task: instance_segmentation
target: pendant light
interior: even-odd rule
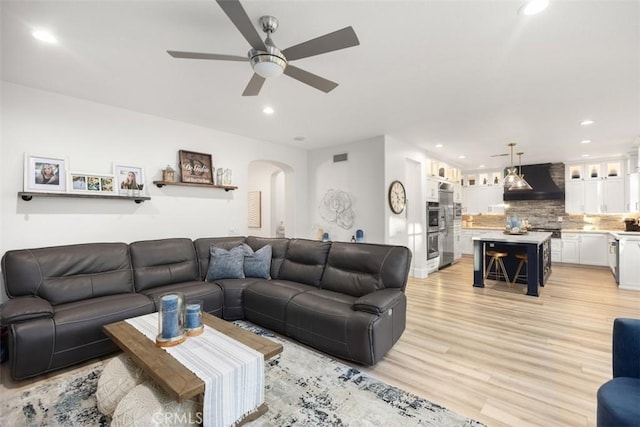
[[[508,189],[509,191],[516,190],[533,190],[530,184],[524,179],[524,174],[522,173],[521,156],[525,153],[521,152],[515,154],[517,154],[519,158],[519,170],[520,174],[518,175],[516,181]]]
[[[517,144],[512,142],[507,145],[510,147],[511,160],[510,167],[507,174],[503,180],[503,187],[510,189],[515,183],[519,178],[514,167],[513,162],[513,147]]]

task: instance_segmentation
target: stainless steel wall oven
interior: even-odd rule
[[[427,260],[437,258],[439,255],[440,211],[438,202],[427,202],[426,206],[427,214],[427,229],[426,233],[427,249]]]

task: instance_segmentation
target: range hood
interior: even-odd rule
[[[550,163],[543,163],[545,164],[522,165],[522,172],[526,180],[531,186],[533,190],[514,190],[510,191],[506,187],[504,191],[503,201],[528,200],[565,200],[565,194],[564,189],[560,188],[552,178],[551,170],[554,164]]]

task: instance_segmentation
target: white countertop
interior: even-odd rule
[[[640,237],[640,232],[629,232],[621,230],[595,230],[591,229],[587,230],[583,229],[561,229],[561,233],[572,233],[595,234],[612,234],[616,239],[627,238],[625,239],[631,238],[635,240]],[[485,231],[501,231],[505,229],[500,227],[476,226],[471,227],[462,227],[462,231],[470,231],[474,230]]]
[[[617,231],[615,232],[613,231],[609,233],[611,234],[617,239],[638,240],[640,240],[640,232],[635,232]]]
[[[551,238],[552,233],[548,232],[530,232],[524,235],[506,234],[502,231],[497,231],[497,230],[485,234],[481,236],[476,236],[472,237],[472,240],[487,241],[511,243],[536,244],[540,244],[546,240]]]

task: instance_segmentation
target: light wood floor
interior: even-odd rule
[[[408,305],[407,327],[402,337],[386,357],[374,367],[353,366],[380,379],[491,426],[589,426],[595,426],[596,389],[611,376],[611,336],[613,319],[617,317],[640,317],[640,292],[618,290],[609,269],[555,264],[550,279],[538,298],[526,296],[523,287],[508,288],[504,283],[491,282],[483,289],[472,287],[472,259],[465,256],[460,262],[425,279],[410,279],[407,289]],[[0,370],[0,398],[66,372],[60,371],[17,383],[10,380],[7,363]],[[86,364],[102,363],[94,360]]]
[[[425,279],[410,279],[407,290],[408,304],[407,328],[399,341],[376,367],[360,369],[382,380],[492,426],[595,426],[596,392],[599,386],[611,377],[611,344],[613,319],[617,317],[640,317],[640,292],[618,290],[610,270],[601,268],[555,264],[549,280],[538,298],[525,295],[524,287],[509,288],[505,283],[489,282],[484,289],[472,287],[472,258],[464,257],[461,262],[431,275]]]

